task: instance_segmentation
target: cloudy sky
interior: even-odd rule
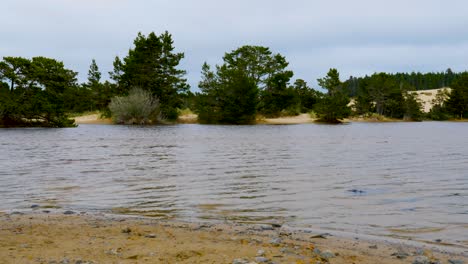
[[[443,71],[450,67],[456,71],[468,70],[468,1],[464,0],[305,0],[239,0],[233,1],[209,0],[2,0],[0,20],[0,56],[20,56],[24,57],[43,56],[55,58],[64,62],[67,67],[79,72],[80,82],[85,80],[91,59],[95,58],[104,76],[112,69],[112,62],[115,56],[125,56],[138,32],[146,34],[152,31],[159,34],[167,30],[172,33],[177,51],[185,52],[186,57],[180,66],[188,72],[187,77],[194,91],[200,78],[201,65],[206,61],[211,64],[220,63],[224,53],[246,44],[268,46],[273,52],[285,55],[296,77],[304,79],[315,87],[317,78],[324,76],[330,67],[338,68],[343,80],[351,75],[360,76],[377,72]]]

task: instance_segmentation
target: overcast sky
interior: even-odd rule
[[[324,76],[330,67],[338,68],[343,80],[350,76],[361,76],[378,72],[444,71],[449,67],[456,71],[468,70],[468,0],[303,0],[233,0],[229,1],[215,0],[48,0],[2,0],[0,20],[0,56],[20,56],[24,57],[43,56],[55,58],[64,62],[67,67],[80,73],[79,80],[85,81],[91,59],[95,58],[105,78],[112,67],[112,61],[116,55],[124,57],[132,46],[133,40],[139,31],[146,35],[153,30],[157,35],[167,30],[173,35],[175,49],[186,54],[180,67],[188,71],[187,77],[194,91],[197,85],[200,78],[201,65],[206,61],[211,64],[220,63],[224,53],[246,44],[267,46],[274,52],[283,54],[290,63],[290,67],[295,73],[294,78],[301,78],[316,86],[316,79]]]

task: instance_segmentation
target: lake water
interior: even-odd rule
[[[426,122],[422,123],[354,123],[347,125],[320,125],[312,124],[281,126],[221,126],[183,125],[148,127],[81,125],[77,128],[61,129],[0,129],[0,210],[17,210],[30,208],[35,203],[42,207],[129,214],[194,221],[283,222],[290,226],[340,230],[362,234],[408,238],[425,241],[440,239],[444,242],[468,248],[468,123]]]

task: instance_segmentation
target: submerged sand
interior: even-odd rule
[[[415,247],[404,244],[381,241],[377,242],[363,239],[337,237],[313,232],[293,231],[284,227],[268,225],[210,224],[181,223],[150,219],[102,215],[74,214],[69,215],[59,214],[0,214],[0,263],[315,263],[412,263],[417,259],[445,263],[456,260],[467,261],[466,252],[450,253],[438,250],[429,245],[422,247]]]

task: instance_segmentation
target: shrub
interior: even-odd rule
[[[129,96],[123,97],[117,96],[113,97],[109,106],[114,122],[120,124],[152,124],[157,123],[160,119],[160,107],[159,100],[151,94],[151,92],[138,88],[132,88],[129,92]]]

